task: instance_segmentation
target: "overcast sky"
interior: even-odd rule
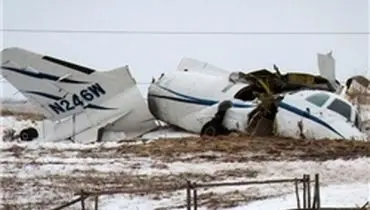
[[[271,68],[274,63],[285,71],[296,71],[318,73],[316,53],[325,53],[332,50],[337,63],[337,77],[342,80],[357,73],[366,74],[369,67],[369,35],[363,34],[352,35],[338,34],[334,35],[296,34],[214,35],[185,35],[111,34],[77,34],[4,32],[0,48],[15,46],[61,58],[97,69],[105,70],[129,64],[131,72],[138,82],[149,82],[153,76],[158,76],[161,72],[174,71],[180,60],[183,56],[196,58],[230,70],[250,70],[262,68]],[[3,11],[0,28],[11,29],[56,29],[79,30],[129,30],[182,31],[220,31],[255,32],[368,32],[370,23],[369,12],[369,0],[155,0],[80,0],[76,1],[68,0],[2,0],[0,6]],[[4,87],[9,95],[8,86]]]

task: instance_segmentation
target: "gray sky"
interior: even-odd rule
[[[284,71],[296,71],[318,73],[316,57],[316,53],[325,53],[332,50],[337,64],[337,77],[342,80],[357,73],[366,74],[369,67],[369,35],[304,35],[300,34],[280,35],[267,34],[241,35],[159,35],[114,34],[86,34],[26,33],[4,32],[0,49],[16,46],[57,57],[98,69],[105,70],[129,64],[132,73],[138,82],[149,82],[153,76],[157,76],[162,72],[173,71],[182,57],[187,56],[206,61],[223,68],[245,71],[262,68],[270,68],[276,63]],[[91,30],[124,30],[203,31],[284,32],[369,32],[369,0],[155,0],[105,0],[80,0],[76,1],[68,0],[2,0],[0,6],[3,10],[0,28]],[[15,90],[8,91],[9,87],[4,85],[8,95]]]

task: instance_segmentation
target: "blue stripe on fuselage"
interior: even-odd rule
[[[161,86],[160,85],[156,85],[162,89],[181,97],[182,97],[186,99],[176,98],[178,97],[164,96],[149,94],[152,96],[162,98],[166,98],[170,100],[180,101],[183,102],[196,104],[200,105],[211,106],[220,102],[221,101],[215,100],[203,99],[186,95],[169,89]],[[255,106],[250,104],[245,104],[237,103],[233,102],[233,107],[242,108],[249,108]]]
[[[164,87],[158,85],[158,87],[183,98],[174,97],[170,96],[166,96],[151,94],[147,95],[149,96],[171,100],[187,103],[209,106],[219,103],[220,101],[205,99],[198,98],[182,94]],[[310,114],[306,111],[300,109],[289,104],[283,102],[279,102],[279,107],[289,111],[293,113],[311,120],[325,127],[343,138],[344,138],[339,132],[327,123],[319,118]],[[233,103],[233,107],[242,108],[249,108],[255,106],[250,104],[245,104]]]
[[[165,99],[181,102],[193,104],[208,106],[211,106],[217,103],[217,102],[210,101],[204,100],[196,100],[184,99],[176,97],[167,96],[152,94],[148,94],[149,97],[153,97]]]
[[[218,101],[205,100],[199,99],[201,100],[196,100],[184,99],[176,97],[167,96],[152,94],[148,94],[149,97],[153,97],[166,99],[175,101],[187,103],[200,105],[207,106],[211,106],[218,103],[220,102]],[[253,107],[253,105],[245,104],[239,104],[233,103],[233,107],[242,108],[248,108]]]
[[[343,138],[344,138],[339,132],[327,123],[319,118],[313,115],[312,115],[306,111],[304,111],[298,108],[283,102],[281,102],[279,103],[279,107],[280,107],[296,114],[311,120],[329,129],[330,130]]]

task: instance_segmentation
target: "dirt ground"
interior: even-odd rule
[[[224,161],[234,161],[241,162],[245,161],[288,160],[316,160],[320,161],[336,159],[340,158],[347,159],[370,156],[370,141],[329,140],[325,139],[321,140],[308,140],[271,137],[251,137],[238,134],[232,134],[228,136],[210,137],[201,138],[199,137],[190,137],[178,139],[162,139],[138,145],[124,145],[110,152],[124,154],[133,153],[138,156],[147,157],[154,157],[159,158],[163,161],[168,162],[182,160],[185,154],[193,154],[198,153],[203,154],[210,151],[215,152],[222,153],[222,156],[202,155],[192,158],[200,158]]]
[[[161,139],[140,144],[122,144],[116,147],[95,147],[81,150],[75,147],[59,149],[55,148],[44,148],[32,149],[16,145],[0,150],[4,154],[8,154],[5,158],[0,160],[1,165],[9,168],[5,176],[1,178],[2,196],[3,208],[8,209],[49,209],[72,199],[75,193],[81,190],[104,190],[148,188],[154,189],[158,187],[181,187],[187,179],[199,182],[214,182],[228,179],[253,178],[257,177],[259,172],[252,169],[230,168],[219,170],[213,173],[188,172],[161,174],[138,174],[138,170],[144,167],[161,170],[168,168],[168,164],[175,162],[194,163],[198,161],[218,163],[242,163],[250,161],[263,162],[273,160],[308,160],[321,161],[337,159],[353,159],[370,156],[370,142],[339,140],[297,140],[284,138],[260,137],[249,137],[236,134],[232,135],[208,138]],[[148,166],[143,166],[143,162],[133,163],[110,172],[92,168],[100,163],[77,163],[84,167],[74,169],[70,175],[54,173],[50,175],[36,175],[29,177],[21,177],[24,167],[34,167],[35,171],[47,165],[55,165],[52,167],[71,166],[70,158],[85,160],[106,160],[122,158],[121,163],[125,164],[130,161],[142,158],[149,158],[155,161]],[[267,197],[249,192],[249,196],[245,196],[248,192],[231,191],[222,193],[214,193],[206,192],[200,195],[199,204],[212,208],[238,205],[239,202],[246,202]],[[179,193],[172,190],[164,192],[158,192],[154,191],[143,193],[154,199],[168,198]],[[39,157],[46,157],[58,158],[49,162],[40,162]],[[22,202],[16,201],[31,196],[36,196],[32,201]],[[170,209],[174,207],[182,207],[183,203],[162,209]],[[69,160],[64,162],[64,158]],[[181,195],[181,200],[185,197]]]

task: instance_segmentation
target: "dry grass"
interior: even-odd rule
[[[339,158],[348,159],[352,159],[360,157],[370,157],[370,141],[331,140],[309,140],[269,137],[251,137],[239,135],[223,136],[211,138],[206,138],[192,137],[177,139],[161,139],[144,144],[124,144],[118,147],[112,148],[98,147],[90,149],[81,150],[75,149],[67,149],[63,150],[53,149],[53,153],[62,155],[67,151],[73,151],[77,152],[75,157],[82,158],[90,157],[97,158],[108,158],[115,157],[128,158],[132,155],[140,157],[150,157],[164,162],[201,160],[210,161],[237,162],[251,161],[282,160],[313,160],[320,161],[331,160]],[[10,151],[18,148],[9,148]],[[162,166],[152,166],[155,167],[164,167]]]
[[[296,159],[311,160],[327,160],[341,158],[347,159],[361,156],[370,157],[370,142],[360,141],[338,140],[306,140],[270,137],[251,137],[239,135],[237,136],[225,136],[210,138],[200,138],[192,137],[180,139],[162,139],[143,145],[124,145],[114,151],[117,153],[126,154],[133,153],[139,156],[148,157],[158,157],[165,161],[170,161],[183,160],[183,154],[199,154],[198,158],[210,160],[236,161],[263,160],[292,160]],[[204,153],[209,151],[223,153],[219,156],[210,154],[206,155]]]
[[[15,116],[16,118],[16,120],[27,120],[40,121],[45,119],[45,116],[40,114],[33,113],[27,112],[23,112],[13,111],[5,109],[1,109],[0,112],[0,116],[5,116],[3,117],[10,116]]]

